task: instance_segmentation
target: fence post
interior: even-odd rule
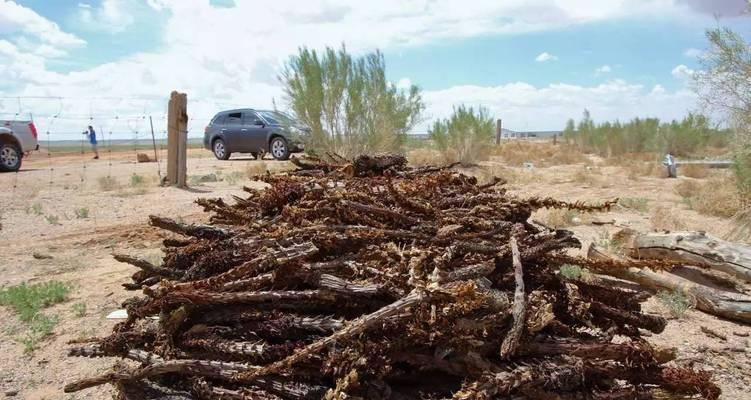
[[[502,119],[497,119],[496,134],[496,145],[499,145],[501,141],[502,129]]]
[[[168,184],[182,187],[186,187],[186,176],[187,170],[186,166],[187,150],[187,98],[186,94],[173,91],[170,98],[168,110],[168,150],[167,173],[167,180]]]

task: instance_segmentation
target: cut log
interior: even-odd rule
[[[629,267],[624,269],[612,269],[607,271],[610,275],[635,282],[645,287],[658,290],[663,289],[681,292],[696,300],[696,308],[707,313],[735,320],[751,323],[751,296],[749,296],[716,290],[663,271],[655,271],[644,268]],[[612,260],[617,258],[607,254],[591,244],[586,255],[592,260]]]
[[[651,233],[634,235],[629,247],[630,256],[635,258],[666,259],[682,262],[691,265],[705,266],[711,269],[724,272],[747,282],[751,282],[751,246],[725,241],[702,232],[670,232],[668,233]]]

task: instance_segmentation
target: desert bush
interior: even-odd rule
[[[680,213],[680,211],[674,208],[663,206],[658,206],[653,209],[650,216],[651,228],[657,231],[679,231],[688,229],[688,226]]]
[[[713,216],[730,218],[742,210],[742,206],[741,197],[738,192],[736,183],[734,178],[727,177],[707,181],[685,180],[675,186],[675,190],[684,200],[690,208],[702,214]]]
[[[146,183],[145,180],[144,176],[134,173],[133,173],[130,178],[130,186],[133,187],[138,187],[142,186]]]
[[[89,216],[89,209],[86,207],[81,207],[83,208],[78,208],[74,210],[77,219],[87,219]]]
[[[39,203],[34,203],[31,207],[32,212],[37,216],[42,214],[42,205]]]
[[[51,225],[60,225],[59,220],[59,216],[50,214],[51,215],[45,215],[45,220]]]
[[[115,177],[109,176],[103,176],[98,178],[97,181],[98,186],[101,191],[111,191],[117,189],[119,185]]]
[[[494,135],[495,124],[487,109],[481,107],[476,110],[463,105],[455,108],[451,116],[447,119],[436,121],[429,131],[429,135],[446,161],[468,163],[484,160],[488,158]]]
[[[685,164],[679,166],[677,171],[679,175],[683,176],[697,179],[701,179],[705,178],[709,176],[709,168],[703,165],[689,164]]]
[[[601,174],[599,169],[594,167],[586,166],[582,166],[581,168],[577,168],[572,174],[571,179],[576,183],[584,185],[593,186],[597,186],[601,181]]]
[[[338,50],[329,47],[320,55],[314,50],[303,48],[287,62],[280,76],[289,105],[296,115],[312,129],[311,137],[306,149],[315,153],[333,151],[345,156],[386,151],[400,151],[406,134],[418,121],[424,107],[419,88],[413,84],[406,92],[387,81],[385,60],[381,52],[370,53],[355,59],[343,47]]]
[[[74,312],[75,317],[81,318],[85,316],[86,315],[87,307],[85,303],[77,303],[72,306],[73,313]]]
[[[0,289],[0,306],[10,306],[18,315],[22,322],[30,322],[42,309],[66,300],[71,289],[70,285],[57,281],[50,281],[50,282],[28,285],[24,283],[16,286]]]
[[[691,302],[685,294],[677,291],[661,291],[657,293],[657,298],[662,305],[665,306],[669,313],[674,317],[679,319],[684,317],[686,313],[692,306]]]
[[[586,282],[590,282],[593,280],[593,276],[591,272],[585,268],[582,268],[581,266],[570,264],[565,264],[560,267],[559,272],[564,278],[571,280],[580,280]]]
[[[702,115],[690,113],[680,121],[662,122],[655,118],[636,118],[624,123],[618,121],[595,124],[589,113],[586,109],[578,125],[573,120],[569,120],[564,131],[564,138],[567,142],[575,145],[584,152],[595,153],[603,157],[611,157],[624,155],[632,153],[656,152],[662,154],[668,152],[680,156],[690,156],[698,153],[711,146],[727,146],[730,140],[730,136],[728,130],[719,130],[711,127],[708,118]]]

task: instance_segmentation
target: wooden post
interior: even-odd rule
[[[501,141],[502,131],[502,119],[497,119],[496,134],[496,145],[499,145]]]
[[[168,150],[167,173],[167,182],[172,185],[176,185],[179,187],[185,187],[187,170],[186,166],[187,152],[187,98],[186,94],[173,91],[169,102],[168,113]]]

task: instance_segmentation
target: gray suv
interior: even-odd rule
[[[303,151],[305,142],[311,130],[298,121],[284,113],[276,111],[247,109],[237,109],[219,112],[211,121],[205,129],[204,142],[204,147],[212,151],[219,160],[228,160],[233,152],[250,153],[256,158],[263,154],[268,152],[277,160],[287,160],[291,153]]]

